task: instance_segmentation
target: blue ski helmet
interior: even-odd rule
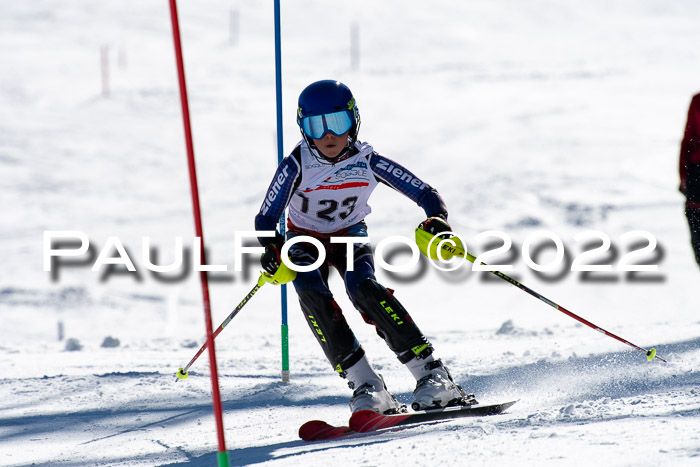
[[[312,139],[321,139],[326,133],[330,132],[338,136],[348,132],[348,149],[353,146],[357,139],[360,123],[360,115],[352,93],[346,85],[338,81],[332,80],[322,80],[313,83],[306,87],[299,96],[297,115],[297,121],[303,136],[310,148],[315,149]]]

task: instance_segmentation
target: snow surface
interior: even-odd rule
[[[282,2],[285,149],[289,151],[299,138],[294,119],[296,97],[304,86],[317,79],[338,78],[352,87],[362,114],[361,137],[438,188],[447,202],[453,227],[469,239],[492,228],[506,232],[514,241],[513,255],[494,259],[516,264],[512,276],[568,309],[644,348],[655,347],[668,363],[646,361],[643,354],[585,326],[487,273],[426,271],[418,281],[378,275],[405,304],[460,383],[484,402],[519,400],[506,414],[308,444],[297,439],[297,427],[313,417],[339,424],[347,420],[349,391],[328,365],[302,318],[294,292],[290,290],[291,383],[280,382],[279,292],[265,285],[216,340],[227,443],[232,465],[698,465],[700,457],[700,301],[696,293],[700,272],[692,257],[677,176],[678,148],[691,95],[700,90],[700,4],[695,0],[556,0],[326,2],[296,0]],[[203,342],[204,329],[198,276],[169,281],[144,269],[142,237],[150,237],[163,265],[173,260],[177,235],[192,248],[193,223],[169,14],[166,1],[0,0],[0,197],[3,203],[0,230],[0,465],[215,465],[216,441],[206,354],[195,363],[186,382],[175,382],[175,371],[186,364]],[[228,273],[213,273],[212,306],[216,326],[249,291],[258,272],[254,260],[241,272],[233,272],[234,232],[249,230],[276,165],[273,1],[200,1],[179,3],[205,233],[210,263],[228,265]],[[614,264],[629,246],[620,235],[645,229],[656,236],[658,273],[599,273],[590,280],[570,271],[551,281],[532,273],[515,247],[541,228],[556,233],[575,256],[575,235],[595,229],[608,235],[620,254],[600,260]],[[113,235],[122,241],[140,274],[91,272],[91,262],[60,269],[57,278],[43,270],[43,233],[48,230],[85,231],[97,255]],[[409,404],[414,381],[349,304],[337,276],[332,279],[341,306],[372,361],[400,400]],[[401,196],[381,186],[373,198],[374,213],[367,218],[374,243],[391,235],[410,236],[424,213]],[[109,47],[109,94],[101,93],[100,46]],[[353,24],[359,29],[359,66],[352,67],[350,38]]]

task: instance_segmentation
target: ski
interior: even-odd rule
[[[504,403],[488,405],[475,405],[463,407],[450,407],[443,409],[411,412],[403,414],[383,415],[369,410],[359,411],[351,415],[349,426],[334,426],[320,420],[314,420],[304,423],[299,430],[299,437],[305,441],[317,441],[339,439],[359,433],[366,433],[393,427],[441,421],[458,418],[484,416],[500,414],[518,401],[513,401]]]
[[[305,423],[299,428],[299,437],[305,441],[316,441],[336,439],[356,433],[347,426],[333,426],[321,420],[313,420]]]
[[[384,415],[368,410],[359,411],[352,414],[349,424],[352,431],[362,433],[400,426],[446,420],[465,417],[486,416],[500,414],[518,401],[512,401],[504,403],[488,405],[474,405],[462,407],[450,407],[442,409],[411,412],[406,414]]]

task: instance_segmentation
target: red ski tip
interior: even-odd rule
[[[351,433],[350,427],[345,426],[337,427],[330,425],[323,421],[317,420],[313,420],[303,424],[299,429],[299,437],[305,441],[312,441],[333,439],[341,437]]]
[[[362,410],[352,414],[350,421],[350,428],[355,431],[362,433],[388,428],[395,426],[408,417],[408,415],[405,416],[399,415],[386,416],[370,410]]]

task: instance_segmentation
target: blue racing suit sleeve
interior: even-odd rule
[[[271,182],[267,190],[259,212],[255,218],[255,230],[260,231],[276,231],[279,220],[288,205],[295,188],[299,184],[300,169],[299,165],[293,155],[289,155],[283,159],[279,165]],[[274,237],[259,237],[259,241],[261,245],[266,246],[277,239]]]
[[[425,183],[404,167],[390,159],[380,154],[375,151],[370,155],[369,162],[370,167],[377,179],[403,194],[418,204],[425,212],[427,217],[439,216],[446,220],[448,215],[446,206],[442,198],[437,191],[429,185]]]

